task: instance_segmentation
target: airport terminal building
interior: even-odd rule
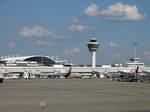
[[[144,63],[139,62],[139,60],[138,58],[134,58],[129,61],[131,61],[130,63],[126,62],[125,65],[121,64],[107,65],[96,65],[96,53],[99,47],[99,42],[95,39],[97,38],[91,38],[89,42],[87,44],[89,51],[91,54],[91,64],[89,65],[75,65],[68,63],[69,62],[65,60],[59,61],[59,60],[49,56],[40,55],[22,56],[2,57],[0,60],[0,73],[6,74],[28,74],[33,73],[31,74],[45,75],[53,73],[56,71],[67,69],[71,66],[72,66],[72,74],[78,75],[86,74],[90,74],[94,71],[101,73],[105,73],[123,71],[128,71],[135,70],[136,67],[139,66],[141,71],[146,71],[150,72],[150,67],[146,67],[145,68]]]
[[[32,55],[30,56],[24,56],[10,57],[6,57],[0,60],[0,73],[22,73],[20,74],[27,72],[31,72],[33,74],[48,74],[52,73],[57,70],[61,70],[69,68],[69,66],[72,66],[72,73],[79,74],[83,74],[83,73],[87,74],[92,72],[93,71],[97,71],[102,73],[105,72],[114,72],[118,71],[125,70],[135,69],[134,65],[136,64],[133,62],[132,63],[133,66],[131,66],[131,62],[129,67],[127,66],[118,66],[104,65],[93,67],[89,65],[76,65],[70,64],[65,60],[62,61],[56,60],[53,58],[49,56],[39,55]],[[145,67],[144,65],[140,63],[142,66],[139,68],[143,70],[143,69],[150,70],[149,67]],[[138,64],[137,62],[135,63]]]
[[[30,55],[32,56],[27,56],[13,57],[8,57],[7,59],[7,57],[0,60],[0,64],[4,66],[9,66],[13,67],[22,66],[32,66],[30,67],[35,66],[51,66],[58,63],[56,62],[58,61],[56,61],[52,58],[48,56],[36,55]]]

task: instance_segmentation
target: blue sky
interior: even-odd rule
[[[100,47],[97,53],[97,64],[120,63],[127,60],[134,55],[134,48],[133,43],[137,42],[137,55],[146,65],[150,65],[150,44],[149,46],[150,38],[149,39],[150,31],[150,23],[149,19],[150,9],[150,0],[84,0],[0,0],[0,56],[11,55],[43,55],[58,56],[62,59],[67,59],[73,63],[80,64],[89,64],[90,62],[89,52],[86,45],[90,38],[95,37],[100,43]]]

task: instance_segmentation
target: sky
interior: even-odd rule
[[[86,45],[91,38],[95,37],[100,44],[100,46],[97,52],[97,64],[107,64],[122,63],[130,58],[134,57],[134,48],[136,45],[137,51],[137,55],[146,65],[150,66],[150,24],[150,0],[0,0],[0,57],[8,56],[41,55],[45,55],[57,57],[57,56],[61,59],[67,60],[72,63],[77,64],[90,64],[90,54]]]

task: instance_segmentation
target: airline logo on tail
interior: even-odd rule
[[[71,69],[67,70],[69,71],[65,73],[64,76],[66,78],[67,78],[71,75],[72,67],[69,68]]]

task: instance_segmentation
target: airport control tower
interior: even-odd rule
[[[88,47],[88,48],[91,53],[91,64],[94,69],[96,66],[96,54],[97,50],[99,47],[99,42],[97,42],[96,38],[92,38],[91,37],[90,42],[89,41],[87,45]]]

